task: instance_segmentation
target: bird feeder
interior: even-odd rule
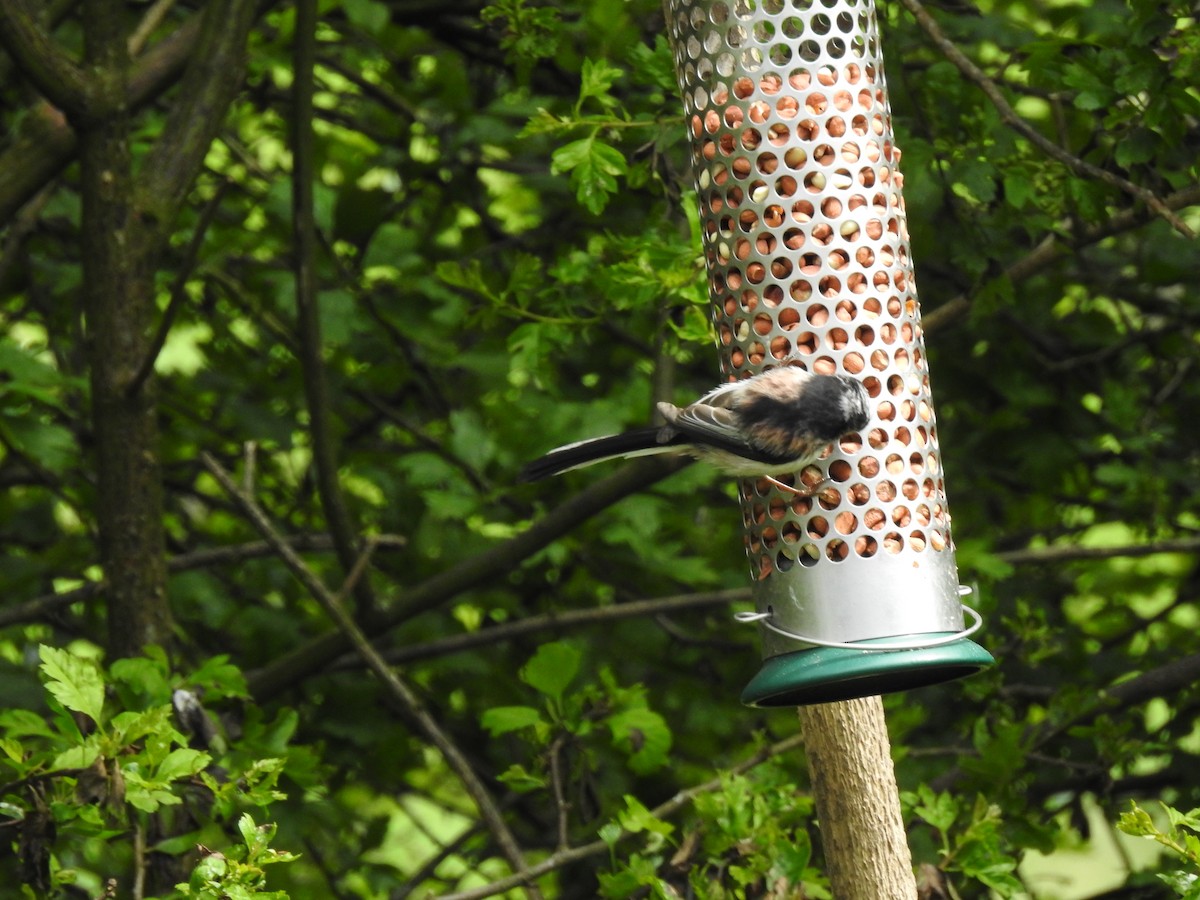
[[[818,374],[848,374],[861,380],[871,399],[872,419],[863,432],[844,437],[820,463],[794,475],[795,493],[760,479],[742,479],[739,492],[756,609],[738,616],[759,628],[765,662],[741,695],[750,706],[785,706],[848,699],[928,685],[973,673],[994,660],[969,638],[980,618],[962,604],[924,343],[876,18],[870,0],[666,0],[666,11],[689,133],[720,363],[727,379],[745,378],[771,366],[797,365]]]

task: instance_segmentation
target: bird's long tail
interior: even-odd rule
[[[619,434],[590,439],[562,446],[527,464],[519,474],[519,481],[524,482],[536,481],[574,469],[612,459],[656,454],[677,451],[681,442],[681,435],[669,426],[640,428]]]

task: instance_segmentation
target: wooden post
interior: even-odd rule
[[[917,895],[910,851],[907,843],[881,700],[878,696],[798,708],[813,786],[823,847],[833,895],[838,900],[913,900]]]

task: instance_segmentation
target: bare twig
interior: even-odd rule
[[[443,846],[425,861],[418,870],[411,875],[405,883],[393,889],[389,895],[389,900],[405,900],[415,892],[441,865],[451,855],[461,855],[465,844],[477,835],[481,829],[477,825],[464,831],[457,837]],[[414,822],[419,823],[419,819],[410,811],[404,807],[403,801],[398,798],[397,803],[409,816]],[[435,847],[440,843],[434,838],[430,841]]]
[[[608,852],[610,845],[601,839],[585,845],[558,851],[527,870],[478,888],[441,896],[440,900],[480,900],[512,889],[548,873],[582,860]],[[654,818],[664,819],[670,817],[688,805],[699,796],[719,790],[728,774],[743,774],[775,756],[787,753],[802,746],[802,736],[794,735],[769,746],[730,769],[727,773],[680,792],[649,812]],[[622,830],[615,842],[620,842],[632,836],[633,832]]]
[[[41,190],[17,212],[12,221],[6,223],[0,246],[0,283],[9,282],[10,274],[22,260],[24,242],[39,226],[42,212],[54,194],[54,188],[48,185]]]
[[[133,831],[134,879],[131,887],[132,897],[136,900],[140,900],[144,897],[147,868],[145,824],[140,816],[135,816]]]
[[[996,555],[1002,560],[1014,565],[1052,563],[1070,561],[1141,557],[1162,553],[1193,553],[1200,549],[1200,536],[1132,544],[1101,546],[1056,545],[1003,552]]]
[[[539,631],[565,631],[630,618],[639,618],[674,612],[723,606],[752,600],[751,588],[735,588],[721,591],[687,594],[622,603],[611,606],[571,610],[527,617],[467,633],[458,634],[418,644],[395,648],[384,652],[385,659],[392,665],[449,655],[481,646],[496,644]],[[334,668],[343,668],[356,664],[356,658],[347,656],[337,661]]]
[[[1033,249],[1004,269],[1004,277],[1015,285],[1045,270],[1069,253],[1117,234],[1140,227],[1153,217],[1144,210],[1137,208],[1124,210],[1115,214],[1102,223],[1091,226],[1069,240],[1054,233],[1049,234]],[[923,315],[922,326],[925,333],[930,334],[950,326],[964,317],[970,309],[971,298],[963,293]],[[1193,186],[1168,195],[1163,201],[1169,209],[1178,210],[1200,203],[1200,186]],[[1069,223],[1062,223],[1063,231],[1069,230]]]
[[[160,320],[159,325],[140,367],[125,389],[128,396],[133,396],[138,392],[151,372],[168,336],[179,309],[187,297],[186,284],[194,269],[206,234],[218,211],[222,200],[229,186],[229,181],[222,181],[202,211],[180,264],[173,282],[167,307]]]
[[[242,474],[242,488],[244,492],[253,495],[257,468],[257,443],[253,441],[245,441],[243,445]]]
[[[565,797],[563,787],[563,777],[561,769],[561,757],[564,747],[564,738],[561,734],[554,739],[548,750],[552,790],[555,805],[557,825],[557,843],[556,850],[561,851],[569,848],[569,816],[570,806]]]
[[[1200,652],[1173,660],[1130,679],[1100,690],[1095,700],[1068,717],[1028,726],[1020,744],[1028,747],[1027,755],[1043,747],[1055,738],[1102,715],[1115,713],[1156,697],[1171,696],[1183,689],[1195,684],[1200,675]],[[964,775],[962,767],[957,765],[945,771],[930,782],[931,786],[938,791],[951,789]]]
[[[471,798],[505,858],[518,874],[526,870],[523,853],[482,781],[474,771],[466,757],[426,708],[418,696],[385,662],[343,606],[274,528],[264,513],[252,498],[241,492],[228,472],[210,455],[202,454],[201,460],[205,467],[318,603],[368,665],[388,694],[440,752]]]
[[[978,86],[999,112],[1001,121],[1019,133],[1045,154],[1062,163],[1081,176],[1092,178],[1137,198],[1165,220],[1180,234],[1192,240],[1196,234],[1153,192],[1113,173],[1080,159],[1041,134],[1012,108],[996,83],[977,66],[946,36],[920,0],[900,0],[901,5],[913,15],[918,24],[943,55],[969,80]]]
[[[376,633],[381,634],[423,612],[433,609],[462,592],[478,585],[488,583],[512,569],[516,563],[556,540],[571,529],[624,497],[643,489],[683,466],[687,462],[649,459],[626,466],[615,474],[582,490],[521,533],[474,556],[462,559],[406,592],[398,602],[380,615]],[[260,701],[302,680],[307,674],[325,667],[349,648],[346,636],[335,630],[312,640],[250,675],[251,693]]]
[[[376,542],[368,537],[366,545],[343,582],[337,593],[336,598],[339,603],[344,602],[353,590],[355,585],[360,581],[377,546]]]
[[[338,467],[332,405],[323,356],[317,278],[317,243],[314,204],[314,185],[317,165],[313,125],[314,71],[316,51],[317,0],[298,0],[293,55],[292,115],[291,142],[293,159],[292,190],[292,219],[294,246],[294,276],[297,313],[296,330],[299,342],[299,359],[307,411],[317,491],[342,571],[350,572],[359,554],[355,531],[338,479]],[[372,616],[375,605],[374,594],[366,579],[355,583],[354,594],[360,615]]]
[[[272,545],[265,541],[254,541],[228,546],[199,550],[168,559],[168,569],[172,573],[225,564],[234,564],[249,559],[266,557],[275,554]],[[332,550],[332,541],[327,534],[289,535],[285,539],[294,550],[308,552],[327,552]],[[377,535],[372,538],[375,548],[399,549],[407,546],[407,539],[400,535]]]
[[[21,623],[41,620],[54,615],[72,604],[86,600],[105,590],[105,582],[89,582],[73,590],[39,596],[18,605],[0,609],[0,628]],[[265,540],[222,547],[205,549],[173,557],[167,561],[168,572],[173,573],[226,564],[234,564],[250,559],[272,556],[276,552]],[[298,551],[329,552],[332,548],[332,542],[328,535],[291,535],[286,540]],[[373,537],[374,546],[398,549],[407,545],[407,540],[401,535],[380,535]]]
[[[127,46],[130,57],[135,57],[139,55],[155,30],[164,20],[177,1],[178,0],[157,0],[145,14],[134,31],[129,37]]]

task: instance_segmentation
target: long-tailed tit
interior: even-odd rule
[[[720,386],[684,408],[660,401],[657,405],[667,424],[577,442],[560,447],[524,467],[520,480],[529,482],[609,459],[667,453],[687,453],[736,476],[765,476],[779,487],[796,491],[770,476],[798,471],[818,459],[825,448],[842,436],[863,429],[870,419],[868,394],[860,382],[846,375],[815,375],[797,367],[785,366],[767,370],[749,378]]]

